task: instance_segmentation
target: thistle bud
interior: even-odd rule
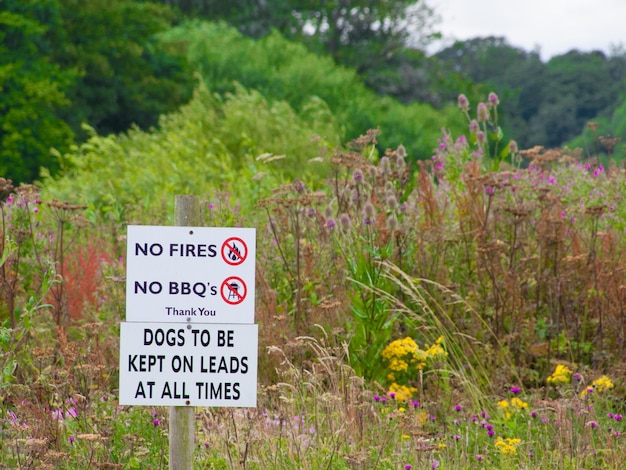
[[[374,219],[375,215],[375,209],[371,201],[368,201],[365,205],[363,210],[365,218],[368,219]]]
[[[515,140],[511,140],[509,143],[509,152],[512,154],[516,154],[518,151],[518,146]]]
[[[398,223],[398,221],[395,215],[396,214],[391,214],[387,219],[387,223],[386,221],[387,227],[388,229],[393,232],[397,227]]]
[[[489,112],[486,104],[482,102],[478,104],[477,111],[477,121],[480,122],[484,122],[488,121],[489,117]]]
[[[490,92],[488,96],[488,102],[491,107],[494,107],[498,105],[499,103],[499,99],[497,95],[493,92]]]
[[[396,151],[397,155],[401,158],[404,159],[407,155],[405,147],[401,144],[402,145],[399,145]]]
[[[484,132],[482,131],[478,131],[476,134],[476,138],[479,145],[483,145],[486,141],[486,136]]]
[[[351,224],[351,220],[349,215],[345,213],[342,213],[340,217],[340,222],[342,230],[345,232],[349,231]]]
[[[469,127],[470,135],[473,135],[477,133],[479,129],[479,127],[478,120],[477,122],[474,118],[469,124]]]
[[[460,94],[458,97],[458,105],[460,109],[464,112],[467,112],[469,109],[469,102],[467,98],[464,94]]]
[[[386,199],[386,204],[388,209],[392,211],[396,209],[398,206],[398,202],[395,196],[393,195],[389,195]]]

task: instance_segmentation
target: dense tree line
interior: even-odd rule
[[[503,37],[485,37],[456,43],[437,54],[437,58],[456,72],[469,77],[476,83],[483,83],[499,92],[502,100],[503,122],[522,147],[537,145],[548,147],[558,147],[580,135],[585,130],[588,122],[598,119],[609,120],[623,101],[626,90],[626,54],[618,49],[609,55],[599,51],[585,52],[574,50],[552,58],[544,64],[536,52],[528,52],[508,44]],[[610,133],[609,125],[601,131]]]
[[[266,41],[264,46],[271,47],[273,34],[299,44],[318,57],[327,57],[355,73],[354,88],[340,88],[342,96],[354,94],[354,113],[362,116],[346,118],[344,104],[331,93],[324,99],[335,115],[340,113],[348,130],[345,140],[369,126],[385,125],[390,129],[382,139],[395,139],[416,150],[416,158],[428,158],[423,134],[417,137],[410,129],[424,124],[416,121],[397,126],[398,117],[414,119],[427,109],[405,111],[394,103],[427,103],[441,109],[454,104],[458,93],[465,93],[474,105],[493,89],[501,97],[501,122],[507,135],[516,139],[522,148],[537,145],[553,147],[572,141],[585,144],[596,138],[585,125],[592,120],[599,122],[598,135],[621,135],[626,71],[626,53],[618,50],[611,54],[572,51],[543,63],[538,54],[511,46],[502,38],[477,38],[456,43],[432,57],[424,53],[424,46],[436,36],[434,14],[422,0],[392,0],[383,2],[336,0],[151,0],[4,0],[0,7],[0,174],[18,181],[34,181],[44,166],[54,175],[64,163],[58,156],[85,139],[84,123],[102,134],[125,132],[134,125],[144,129],[157,125],[160,115],[177,109],[191,98],[198,64],[188,64],[189,52],[179,43],[164,45],[161,36],[186,20],[200,19],[225,22],[253,41]],[[286,99],[297,110],[313,91],[300,89],[268,93],[285,85],[271,70],[277,65],[267,62],[267,73],[256,70],[254,77],[221,76],[225,80],[249,81],[247,88],[265,87],[268,98]],[[390,100],[377,102],[367,114],[361,83]],[[293,62],[309,73],[316,73],[301,60]],[[255,78],[272,79],[275,83],[254,84]],[[229,47],[216,39],[214,47]],[[395,118],[384,114],[394,111]]]
[[[3,90],[0,101],[0,174],[18,182],[31,181],[38,177],[40,168],[45,167],[54,173],[61,166],[57,155],[68,150],[73,143],[83,137],[82,124],[87,123],[102,134],[126,131],[132,124],[146,128],[157,123],[160,114],[174,110],[190,97],[192,81],[179,58],[163,51],[155,41],[155,33],[169,29],[177,17],[168,6],[123,0],[3,0],[0,15],[0,86]]]

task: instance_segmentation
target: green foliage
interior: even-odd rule
[[[365,86],[354,70],[336,66],[330,58],[318,56],[309,52],[300,44],[288,41],[275,32],[268,36],[256,41],[244,37],[234,29],[222,24],[194,22],[176,27],[163,36],[164,42],[174,49],[186,51],[188,62],[199,69],[208,86],[219,93],[232,91],[236,81],[245,87],[258,90],[269,100],[286,100],[299,115],[304,112],[304,106],[314,96],[325,102],[334,117],[345,128],[342,137],[344,141],[352,140],[369,129],[380,127],[379,147],[383,152],[385,148],[396,146],[399,140],[404,144],[412,158],[421,159],[430,157],[433,142],[442,127],[460,128],[462,119],[449,110],[437,111],[428,105],[417,103],[405,106],[390,98],[381,98]]]
[[[50,197],[62,200],[80,200],[89,204],[91,212],[97,215],[107,213],[120,223],[131,216],[145,222],[155,217],[162,220],[170,210],[174,194],[214,195],[226,189],[248,210],[274,185],[299,177],[306,179],[307,169],[323,173],[323,168],[307,161],[318,156],[319,146],[337,145],[337,133],[333,134],[332,119],[321,102],[313,100],[306,105],[307,122],[297,116],[286,103],[277,101],[270,104],[257,92],[238,87],[236,93],[222,98],[213,94],[201,84],[192,101],[177,113],[162,117],[159,128],[148,133],[134,128],[125,135],[99,136],[91,129],[91,138],[67,155],[68,171],[58,180],[46,179],[46,192]],[[157,214],[150,212],[164,203],[165,212]],[[256,159],[265,153],[286,157]],[[319,131],[325,133],[328,140],[315,139]]]
[[[61,110],[69,105],[66,90],[74,78],[72,71],[64,71],[50,60],[51,50],[53,46],[52,36],[61,23],[59,7],[55,1],[39,1],[33,0],[21,1],[5,0],[0,15],[0,102],[0,174],[17,182],[31,182],[38,174],[41,166],[49,167],[53,171],[58,168],[58,162],[51,156],[50,149],[54,147],[62,151],[67,150],[73,138],[72,130],[60,117]]]
[[[148,2],[144,3],[127,0],[58,0],[62,19],[62,37],[55,45],[57,49],[52,59],[66,69],[77,71],[80,75],[67,94],[73,105],[65,117],[77,133],[81,133],[80,125],[86,123],[102,134],[125,132],[133,124],[145,129],[157,124],[159,115],[173,111],[190,97],[193,84],[193,76],[185,69],[183,61],[163,49],[155,38],[155,34],[169,29],[176,18],[175,14],[169,8]]]

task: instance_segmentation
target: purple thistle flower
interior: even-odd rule
[[[158,419],[154,419],[153,421],[153,425],[156,426],[158,426],[160,424],[160,420]]]
[[[522,390],[518,387],[514,387],[516,386],[510,388],[510,392],[514,394],[519,394],[521,391]]]

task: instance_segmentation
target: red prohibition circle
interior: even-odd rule
[[[232,276],[224,280],[220,289],[220,293],[223,300],[230,305],[237,305],[244,301],[247,294],[247,288],[245,283],[240,277]]]
[[[223,242],[221,249],[221,256],[226,263],[232,266],[236,266],[242,264],[248,256],[248,249],[246,244],[240,237],[230,237]],[[241,250],[237,244],[237,242],[241,245]]]

